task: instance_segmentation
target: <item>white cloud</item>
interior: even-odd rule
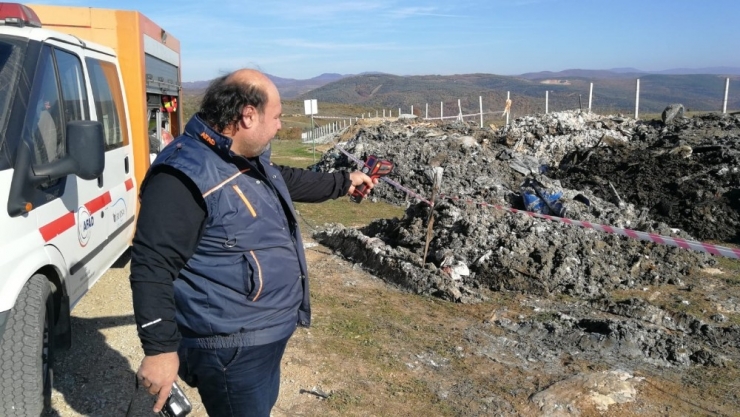
[[[359,51],[364,50],[381,50],[404,49],[393,43],[353,43],[331,42],[321,42],[298,39],[279,39],[273,41],[277,46],[325,50],[340,50],[338,49]]]
[[[322,19],[332,19],[375,12],[384,10],[387,6],[380,1],[376,1],[370,2],[366,1],[338,2],[325,3],[287,0],[272,2],[270,6],[256,12],[256,14],[277,16],[282,19],[299,20]],[[236,2],[243,5],[243,2]]]
[[[388,13],[392,18],[401,19],[411,18],[420,16],[427,17],[463,17],[463,15],[443,13],[439,11],[439,8],[433,7],[405,7],[397,9],[389,10],[388,9]]]

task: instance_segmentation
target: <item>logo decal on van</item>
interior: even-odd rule
[[[92,231],[91,229],[94,227],[94,218],[87,209],[86,207],[82,206],[78,210],[77,215],[78,237],[80,245],[83,247],[87,245],[90,239]]]
[[[119,198],[111,207],[109,211],[112,215],[114,227],[116,229],[124,224],[127,219],[127,209],[125,201],[123,198]]]

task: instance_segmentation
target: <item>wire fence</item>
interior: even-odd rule
[[[445,114],[445,109],[449,109],[449,104],[441,100],[438,113],[432,104],[430,113],[430,104],[425,102],[423,117],[420,109],[411,105],[409,113],[403,113],[402,108],[398,107],[394,117],[394,109],[385,108],[363,113],[356,117],[330,116],[314,116],[314,118],[327,119],[338,119],[337,121],[306,131],[301,135],[304,142],[310,142],[326,136],[335,134],[360,119],[371,118],[381,118],[385,119],[400,118],[417,118],[428,121],[435,120],[479,121],[480,127],[484,126],[484,116],[496,116],[497,120],[504,120],[505,125],[509,125],[512,109],[517,107],[511,98],[511,91],[506,91],[506,101],[487,104],[490,108],[484,109],[484,96],[478,96],[478,104],[477,109],[463,109],[462,100],[458,98],[456,112]],[[594,93],[594,83],[590,83],[589,87],[587,104],[584,110],[580,93],[578,97],[578,108],[592,113],[592,109]],[[640,100],[641,94],[639,77],[635,83],[634,118],[639,120],[640,110]],[[730,78],[726,78],[724,84],[724,91],[721,110],[722,114],[727,114],[730,85]],[[550,113],[550,91],[546,90],[544,96],[544,114]],[[503,110],[491,110],[495,108]]]
[[[302,143],[322,143],[326,142],[331,138],[340,133],[353,124],[353,121],[357,121],[358,117],[324,116],[314,116],[314,118],[325,119],[338,119],[333,122],[304,131],[301,136]]]

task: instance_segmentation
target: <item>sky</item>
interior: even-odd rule
[[[283,78],[306,79],[325,73],[356,74],[373,71],[402,75],[485,73],[504,75],[571,69],[606,69],[632,67],[646,72],[677,68],[740,67],[740,0],[453,0],[441,1],[385,0],[328,1],[314,0],[218,0],[180,0],[172,2],[145,0],[38,0],[44,4],[138,10],[181,41],[182,78],[185,82],[208,80],[239,68],[250,67]]]

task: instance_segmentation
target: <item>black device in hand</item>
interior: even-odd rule
[[[380,178],[389,174],[393,169],[395,165],[391,162],[386,160],[382,160],[373,155],[369,155],[367,158],[361,171],[373,179]],[[353,193],[349,196],[352,202],[359,203],[366,197],[369,192],[365,184],[360,184],[355,188]]]
[[[159,414],[162,417],[181,417],[186,415],[192,411],[192,405],[176,382],[173,385],[168,398]]]
[[[167,417],[180,417],[185,416],[192,411],[192,405],[176,382],[175,382],[165,403],[158,416]],[[134,403],[139,387],[139,382],[138,377],[134,373],[135,384],[135,388],[126,413],[126,417],[131,417],[134,410]]]

